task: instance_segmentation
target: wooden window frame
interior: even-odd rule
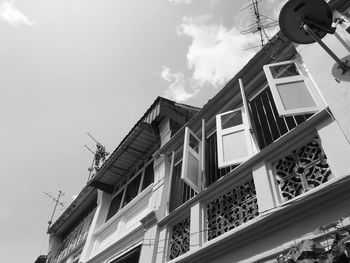
[[[239,164],[245,161],[251,157],[254,153],[251,141],[247,113],[244,108],[245,107],[241,107],[236,109],[232,110],[216,115],[216,121],[217,143],[218,164],[218,168],[223,168],[234,165]],[[245,136],[247,151],[247,156],[235,159],[224,161],[223,137],[223,136],[235,133],[243,131]],[[227,128],[223,129],[222,124],[221,117],[228,114],[230,114],[241,111],[242,119],[242,124]]]
[[[284,117],[289,116],[303,114],[308,114],[317,112],[324,108],[324,104],[316,88],[299,64],[294,61],[283,61],[285,62],[271,63],[273,64],[264,65],[263,67],[268,83],[280,117]],[[303,81],[309,93],[315,104],[315,106],[306,107],[295,109],[287,110],[284,108],[283,101],[281,97],[277,88],[277,84],[284,84],[296,82],[301,82],[299,81]],[[299,73],[299,75],[285,77],[279,78],[274,78],[271,72],[270,67],[281,66],[288,64],[294,64]],[[279,75],[284,72],[283,70]]]
[[[181,179],[185,181],[188,185],[198,193],[200,192],[201,188],[201,181],[202,159],[202,140],[197,137],[187,126],[185,129],[184,143],[182,161],[181,175]],[[191,180],[189,175],[188,174],[189,163],[188,162],[190,154],[197,160],[198,160],[198,164],[197,179],[198,185],[197,185]],[[190,139],[191,135],[198,143],[198,152],[195,151],[190,145]]]

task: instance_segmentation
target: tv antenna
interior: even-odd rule
[[[87,131],[87,135],[96,143],[96,150],[94,151],[86,145],[83,145],[94,155],[91,166],[88,169],[89,172],[88,181],[92,178],[93,174],[92,174],[94,170],[97,172],[99,171],[101,161],[103,164],[106,160],[106,158],[109,154],[110,153],[106,151],[105,146],[104,146],[99,142],[88,132]]]
[[[267,34],[265,29],[272,27],[274,27],[278,25],[278,21],[266,16],[261,13],[259,7],[259,3],[263,1],[261,0],[247,0],[251,3],[248,6],[240,10],[241,11],[248,9],[249,9],[251,14],[252,20],[250,25],[248,25],[248,28],[242,31],[241,32],[242,35],[249,34],[254,34],[259,32],[261,44],[262,48],[265,44],[265,39],[267,43],[268,41],[269,43],[270,39]],[[260,46],[257,46],[248,48],[247,49],[255,48]]]
[[[289,0],[282,8],[279,17],[279,22],[280,28],[283,34],[292,41],[299,44],[308,44],[317,42],[338,64],[338,68],[342,70],[342,75],[344,75],[350,68],[347,64],[348,61],[342,61],[321,39],[328,34],[334,34],[336,28],[332,26],[333,18],[331,9],[324,0],[314,0],[310,1],[306,0]]]
[[[58,205],[62,206],[63,209],[64,207],[64,205],[61,201],[60,203],[60,198],[64,195],[64,191],[63,193],[60,189],[57,197],[57,198],[54,197],[50,194],[44,191],[42,192],[50,198],[55,202],[55,204],[50,220],[48,222],[48,227],[47,232],[48,232],[50,227]]]

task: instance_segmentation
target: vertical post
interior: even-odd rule
[[[251,136],[251,141],[254,154],[255,152],[256,154],[259,150],[258,142],[255,135],[254,136],[253,124],[251,120],[251,115],[250,113],[248,100],[246,96],[243,84],[242,79],[239,79],[240,90],[242,98],[242,100],[244,111],[245,111],[247,116],[249,129]]]
[[[166,207],[166,212],[165,210],[166,215],[168,215],[170,211],[170,204],[171,190],[173,178],[174,161],[175,159],[175,151],[173,151],[172,154],[171,158],[170,171],[169,181],[168,188],[167,196]]]
[[[206,180],[205,164],[205,160],[206,148],[205,150],[206,138],[205,121],[205,119],[202,119],[202,147],[201,166],[201,175],[199,184],[200,186],[200,191],[201,191],[205,188]]]
[[[202,212],[200,202],[195,203],[191,208],[190,215],[190,249],[194,248],[198,248],[202,246]]]

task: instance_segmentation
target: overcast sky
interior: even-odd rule
[[[0,162],[2,169],[0,176],[0,243],[1,261],[16,263],[33,262],[41,254],[46,254],[47,240],[46,229],[54,204],[42,191],[56,196],[59,190],[66,192],[62,200],[68,206],[86,183],[89,168],[93,155],[84,148],[84,143],[94,149],[94,143],[85,133],[90,132],[112,152],[119,143],[159,95],[176,101],[200,107],[220,90],[229,79],[256,53],[257,49],[245,49],[259,44],[258,35],[243,35],[239,34],[251,23],[248,10],[238,11],[248,5],[248,0],[92,0],[0,0],[0,137],[1,141]],[[281,0],[262,0],[263,13],[277,19]],[[59,210],[55,218],[63,211]]]

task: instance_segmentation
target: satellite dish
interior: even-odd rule
[[[303,29],[303,25],[307,24],[312,31],[321,39],[328,33],[334,33],[335,29],[331,27],[332,21],[332,12],[330,8],[327,3],[323,0],[290,0],[282,7],[279,17],[279,25],[282,32],[285,36],[294,42],[301,44],[309,44],[317,41],[312,37]]]
[[[308,44],[316,42],[337,62],[339,67],[342,71],[343,76],[350,68],[347,64],[347,61],[343,61],[334,54],[321,39],[328,33],[334,34],[336,28],[332,27],[332,12],[327,3],[323,0],[289,0],[282,8],[279,17],[279,23],[282,33],[289,39],[294,42],[301,44]]]

